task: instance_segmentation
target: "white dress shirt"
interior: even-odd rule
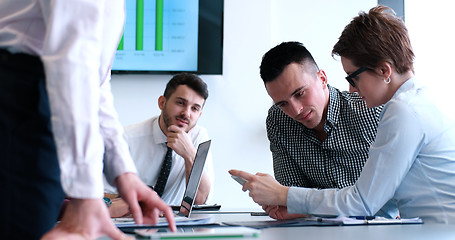
[[[420,217],[426,222],[441,223],[455,223],[455,126],[454,122],[442,114],[429,98],[425,96],[424,91],[415,87],[414,81],[410,79],[403,84],[394,95],[390,101],[385,104],[378,127],[376,139],[369,152],[369,157],[358,180],[353,186],[340,189],[327,189],[321,190],[290,187],[287,198],[287,208],[290,213],[301,213],[339,215],[373,215],[389,201],[396,201],[401,217],[407,218]]]
[[[122,33],[125,16],[124,0],[63,0],[59,1],[41,0],[0,0],[0,47],[14,53],[24,53],[39,56],[43,62],[46,76],[46,85],[50,101],[52,126],[60,164],[62,185],[68,196],[76,198],[98,198],[103,196],[103,166],[108,180],[111,184],[120,173],[136,171],[123,136],[123,131],[116,114],[110,89],[110,69],[115,51]],[[105,160],[103,165],[103,154]]]
[[[138,170],[138,174],[142,181],[153,188],[156,184],[167,149],[166,143],[167,139],[166,135],[162,132],[159,126],[159,115],[139,123],[125,127],[125,136],[129,146],[131,154]],[[172,165],[168,180],[163,193],[162,198],[167,204],[174,205],[180,205],[186,188],[185,160],[173,151],[172,156]],[[207,141],[209,137],[206,129],[196,124],[188,133],[196,150],[200,143]],[[204,168],[204,172],[211,183],[211,188],[207,201],[213,193],[214,174],[211,151],[209,151]],[[106,185],[106,192],[115,192],[115,189]]]

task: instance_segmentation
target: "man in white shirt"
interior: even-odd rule
[[[4,239],[39,239],[53,227],[55,228],[43,238],[63,238],[80,237],[94,239],[104,235],[117,239],[126,237],[111,221],[103,199],[103,170],[109,182],[117,186],[121,194],[129,206],[137,223],[156,223],[159,212],[164,211],[170,223],[171,229],[176,230],[171,208],[138,178],[114,108],[110,86],[110,66],[123,30],[125,15],[125,0],[106,0],[88,1],[74,0],[60,1],[38,0],[0,0],[0,155],[0,184],[3,193],[0,199],[0,231]],[[63,213],[62,221],[54,227],[65,195],[72,199]]]
[[[172,148],[172,166],[161,197],[167,204],[180,206],[192,167],[198,145],[209,139],[206,129],[196,124],[202,113],[203,107],[208,96],[207,84],[198,75],[187,73],[181,73],[176,75],[168,82],[163,95],[158,98],[158,105],[162,114],[125,128],[125,136],[129,146],[131,154],[138,170],[138,175],[143,182],[152,187],[156,186],[168,147]],[[204,204],[212,191],[214,174],[211,153],[209,152],[194,204]],[[127,214],[128,210],[122,200],[112,199],[113,201],[109,208],[112,217],[119,217]],[[106,192],[116,192],[109,186],[105,187]]]

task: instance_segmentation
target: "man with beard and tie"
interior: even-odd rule
[[[136,124],[125,127],[125,137],[128,143],[130,151],[137,168],[140,179],[155,190],[168,205],[180,205],[192,167],[198,145],[209,139],[206,129],[196,124],[202,113],[203,107],[208,96],[207,84],[197,75],[189,73],[181,73],[176,75],[168,82],[163,95],[158,98],[158,105],[161,110],[161,114]],[[211,153],[209,152],[194,204],[204,204],[207,200],[212,189],[214,176]],[[106,194],[111,200],[105,198],[108,202],[111,217],[120,217],[129,213],[127,205],[119,198],[112,198],[112,194]],[[158,189],[160,174],[167,154],[172,154],[172,161],[170,170],[162,194]],[[105,189],[106,193],[115,193],[115,189],[107,185]]]

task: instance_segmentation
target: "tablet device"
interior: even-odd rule
[[[139,229],[135,230],[135,234],[141,238],[150,239],[195,239],[202,238],[200,239],[215,238],[228,238],[255,237],[259,237],[260,230],[246,227],[215,227],[211,228],[207,227],[183,227],[177,229],[177,232],[171,232],[169,228],[149,229]]]
[[[246,180],[238,176],[231,175],[231,177],[235,180],[241,185],[243,186],[243,185],[246,181]]]

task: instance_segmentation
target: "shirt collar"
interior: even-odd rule
[[[161,116],[158,116],[152,123],[152,132],[155,143],[156,144],[166,143],[167,142],[167,138],[165,134],[164,134],[159,126],[159,120]]]
[[[334,88],[329,85],[327,85],[329,89],[329,101],[327,109],[327,116],[324,125],[324,130],[328,133],[329,133],[331,129],[336,127],[339,118],[340,112],[340,103],[339,96],[335,88]]]
[[[394,94],[391,99],[393,99],[397,97],[402,93],[409,91],[411,89],[415,88],[416,86],[414,82],[413,78],[410,78],[401,85]]]

